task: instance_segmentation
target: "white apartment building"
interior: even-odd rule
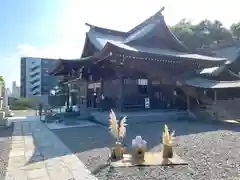
[[[58,60],[56,59],[36,58],[32,57],[22,57],[21,60],[21,97],[30,97],[44,95],[48,95],[50,91],[53,87],[57,85],[57,78],[49,75],[49,72],[55,67]]]
[[[13,81],[12,84],[12,90],[9,95],[11,97],[19,98],[20,96],[20,86],[17,86],[17,85],[16,81]]]

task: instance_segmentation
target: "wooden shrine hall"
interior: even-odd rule
[[[74,88],[78,90],[79,102],[85,103],[88,107],[106,109],[115,108],[120,110],[129,109],[141,109],[145,108],[152,109],[166,109],[164,108],[182,109],[191,108],[205,102],[206,99],[211,99],[213,103],[217,98],[230,98],[225,96],[226,92],[233,97],[238,96],[237,90],[240,86],[239,76],[237,70],[232,70],[233,64],[237,62],[223,58],[212,57],[191,53],[183,43],[178,40],[168,27],[161,10],[155,14],[127,32],[122,32],[95,26],[90,24],[86,24],[90,29],[86,34],[85,43],[80,60],[59,60],[57,67],[50,73],[55,76],[64,76],[70,88]]]

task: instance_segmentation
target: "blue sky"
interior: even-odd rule
[[[230,26],[231,23],[236,22],[240,19],[237,15],[236,16],[240,2],[233,0],[224,1],[210,0],[197,1],[185,0],[178,1],[174,0],[123,0],[119,1],[113,0],[57,0],[0,0],[0,75],[4,76],[8,87],[11,87],[12,81],[20,82],[20,56],[27,56],[57,58],[76,58],[80,57],[85,35],[87,28],[84,24],[86,22],[105,27],[126,31],[139,23],[157,11],[163,6],[165,6],[164,14],[167,23],[170,25],[177,23],[180,19],[185,18],[192,20],[193,22],[197,22],[202,19],[207,18],[211,20],[217,19],[223,22],[224,26]]]
[[[57,38],[58,26],[58,19],[60,15],[64,8],[64,3],[58,3],[61,1],[55,0],[8,0],[6,1],[2,0],[0,3],[0,55],[1,60],[0,72],[4,77],[6,81],[8,86],[11,84],[11,81],[15,80],[19,83],[20,70],[20,66],[21,46],[29,44],[30,45],[37,48],[42,48],[50,45],[55,43]]]

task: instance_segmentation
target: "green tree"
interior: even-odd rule
[[[4,83],[4,79],[3,76],[0,76],[0,84]]]
[[[61,104],[63,106],[65,105],[65,101],[66,103],[67,108],[69,108],[70,104],[69,100],[70,94],[69,87],[68,89],[68,85],[69,84],[65,83],[68,79],[68,77],[63,77],[63,79],[59,80],[58,85],[56,87],[55,86],[53,90],[55,91],[55,96],[58,97],[59,97],[59,102],[56,104]]]
[[[197,41],[195,37],[195,33],[193,28],[194,26],[190,23],[192,22],[185,20],[187,19],[181,19],[183,20],[179,20],[181,21],[173,27],[171,28],[173,32],[179,39],[180,40],[188,47],[194,47],[198,46],[199,42]]]
[[[206,19],[202,21],[195,25],[185,19],[182,19],[181,21],[171,28],[173,32],[185,45],[191,49],[201,48],[202,47],[208,45],[210,45],[216,42],[223,40],[228,40],[226,41],[232,40],[232,35],[231,31],[225,28],[220,21],[216,20],[212,22],[212,21]]]
[[[9,105],[12,110],[22,110],[35,108],[35,104],[33,99],[27,98],[21,98],[19,99],[11,99],[11,101],[9,101]]]
[[[216,20],[212,22],[210,26],[210,33],[211,33],[210,35],[214,41],[224,40],[229,41],[227,40],[232,40],[232,36],[231,31],[224,27],[220,21]]]
[[[230,28],[233,35],[234,36],[238,38],[240,38],[240,22],[232,24],[232,26]]]

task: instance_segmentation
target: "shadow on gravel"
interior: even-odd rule
[[[111,178],[112,174],[118,173],[110,169],[107,164],[108,158],[109,152],[110,154],[109,148],[111,148],[114,143],[114,138],[110,136],[109,129],[105,126],[90,126],[88,127],[80,127],[52,130],[67,147],[78,157],[93,174],[101,174],[104,170]],[[125,147],[130,147],[132,139],[136,137],[137,135],[141,135],[148,143],[148,148],[153,151],[157,151],[161,149],[162,136],[162,132],[165,124],[167,124],[171,131],[174,130],[176,131],[176,136],[195,135],[201,133],[218,131],[219,130],[226,130],[240,132],[240,126],[238,125],[228,124],[215,122],[203,121],[202,122],[198,121],[182,120],[174,121],[170,121],[154,122],[128,122],[127,133],[124,143]],[[67,155],[70,152],[65,152],[65,154],[61,151],[50,151],[43,147],[43,151],[48,151],[49,156],[44,159],[42,155],[36,151],[28,163],[29,164]],[[48,140],[43,139],[46,141],[46,145],[49,145]]]
[[[162,139],[162,135],[164,124],[167,124],[171,131],[173,130],[177,131],[175,133],[176,136],[181,136],[201,133],[222,130],[226,130],[240,132],[240,125],[220,123],[216,122],[210,122],[206,121],[206,122],[182,120],[180,121],[159,122],[139,123],[128,123],[127,130],[127,134],[124,143],[126,147],[131,146],[131,142],[137,135],[141,135],[145,139],[148,141],[148,147],[151,148],[155,146],[160,143],[161,143]],[[111,136],[107,127],[103,128],[99,126],[92,126],[94,127],[80,128],[70,128],[66,129],[54,130],[53,131],[71,150],[76,153],[78,152],[82,152],[90,150],[102,148],[109,147],[114,143],[114,139]]]
[[[68,128],[64,129],[52,130],[52,132],[56,134],[61,141],[88,166],[89,165],[90,169],[103,161],[99,162],[99,156],[104,159],[105,162],[107,162],[109,153],[109,148],[111,148],[115,142],[113,137],[109,133],[108,127],[100,125],[96,125],[96,126]],[[127,130],[127,134],[124,140],[124,144],[126,148],[131,146],[132,139],[138,135],[142,135],[143,139],[147,140],[148,148],[154,151],[158,151],[162,140],[162,135],[164,124],[167,124],[171,131],[175,130],[176,131],[175,135],[178,136],[192,135],[200,133],[211,132],[222,130],[226,130],[240,132],[240,125],[226,124],[206,121],[206,122],[195,121],[185,120],[180,120],[176,121],[148,122],[128,122]],[[33,163],[45,160],[41,154],[36,151],[28,163]],[[66,155],[61,152],[51,152],[48,159],[50,159]],[[95,168],[92,172],[97,171]],[[46,144],[48,143],[46,138]]]
[[[53,131],[64,143],[67,146],[71,149],[71,151],[80,158],[93,174],[97,174],[103,169],[108,167],[107,163],[109,152],[109,148],[113,146],[114,140],[111,136],[107,127],[104,128],[100,126],[91,126],[93,127],[81,128],[70,128],[66,129],[54,130]],[[186,121],[180,120],[182,121],[157,122],[145,123],[137,123],[129,122],[127,128],[127,134],[123,144],[127,147],[130,147],[132,139],[139,135],[140,135],[147,140],[149,149],[156,151],[160,150],[160,145],[162,141],[162,133],[165,123],[168,125],[171,131],[174,130],[176,131],[176,136],[194,135],[199,133],[212,132],[220,130],[224,130],[235,131],[240,132],[240,126],[229,124],[216,123],[204,122],[198,122]]]
[[[4,180],[6,175],[7,166],[8,166],[9,155],[11,147],[11,139],[13,131],[13,126],[11,126],[7,128],[3,127],[0,127],[0,179],[2,180],[2,179]]]

